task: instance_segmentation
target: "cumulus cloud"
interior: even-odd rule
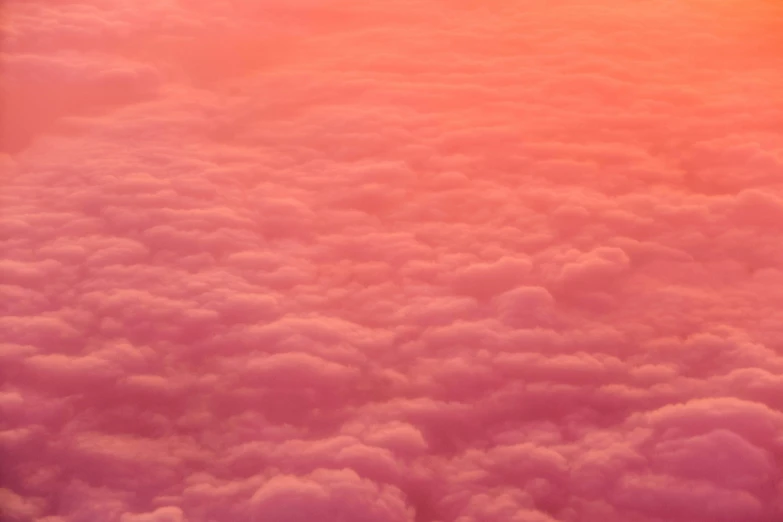
[[[783,519],[783,157],[782,8],[764,0],[666,3],[495,1],[138,1],[131,8],[118,0],[6,0],[0,57],[0,519],[15,522],[371,521],[384,522],[777,522]]]

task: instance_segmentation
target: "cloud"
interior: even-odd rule
[[[329,516],[345,520],[412,521],[412,511],[404,505],[400,493],[393,488],[387,487],[382,489],[370,482],[361,480],[357,474],[351,471],[322,471],[314,472],[307,477],[300,478],[282,475],[271,479],[254,493],[250,500],[252,517],[265,518],[293,522],[307,518],[321,516]]]
[[[389,522],[776,522],[783,517],[783,356],[783,249],[778,238],[783,217],[780,56],[783,13],[768,1],[622,5],[619,1],[563,2],[318,1],[136,2],[131,10],[119,0],[7,1],[3,6],[0,238],[0,518],[20,522],[354,521]]]
[[[182,510],[176,507],[162,507],[151,512],[139,514],[123,514],[121,518],[121,522],[181,522],[185,520]]]

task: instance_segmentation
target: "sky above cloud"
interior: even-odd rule
[[[779,522],[783,517],[783,204],[783,4],[767,0],[561,0],[397,0],[139,0],[5,0],[0,8],[0,242],[0,520],[18,522]]]

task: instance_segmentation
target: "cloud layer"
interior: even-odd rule
[[[769,1],[616,2],[457,1],[139,1],[131,8],[117,0],[8,0],[3,4],[0,230],[0,518],[14,522],[305,522],[776,522],[783,519],[783,137],[783,9]]]

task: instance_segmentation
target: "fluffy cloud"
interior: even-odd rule
[[[764,1],[624,4],[615,0],[547,4],[530,0],[514,2],[180,1],[143,0],[130,8],[117,0],[7,0],[3,7],[0,232],[0,519],[18,522],[386,521],[390,522],[777,522],[783,518],[783,248],[778,240],[783,222],[783,77],[778,67],[783,45],[783,9]]]

